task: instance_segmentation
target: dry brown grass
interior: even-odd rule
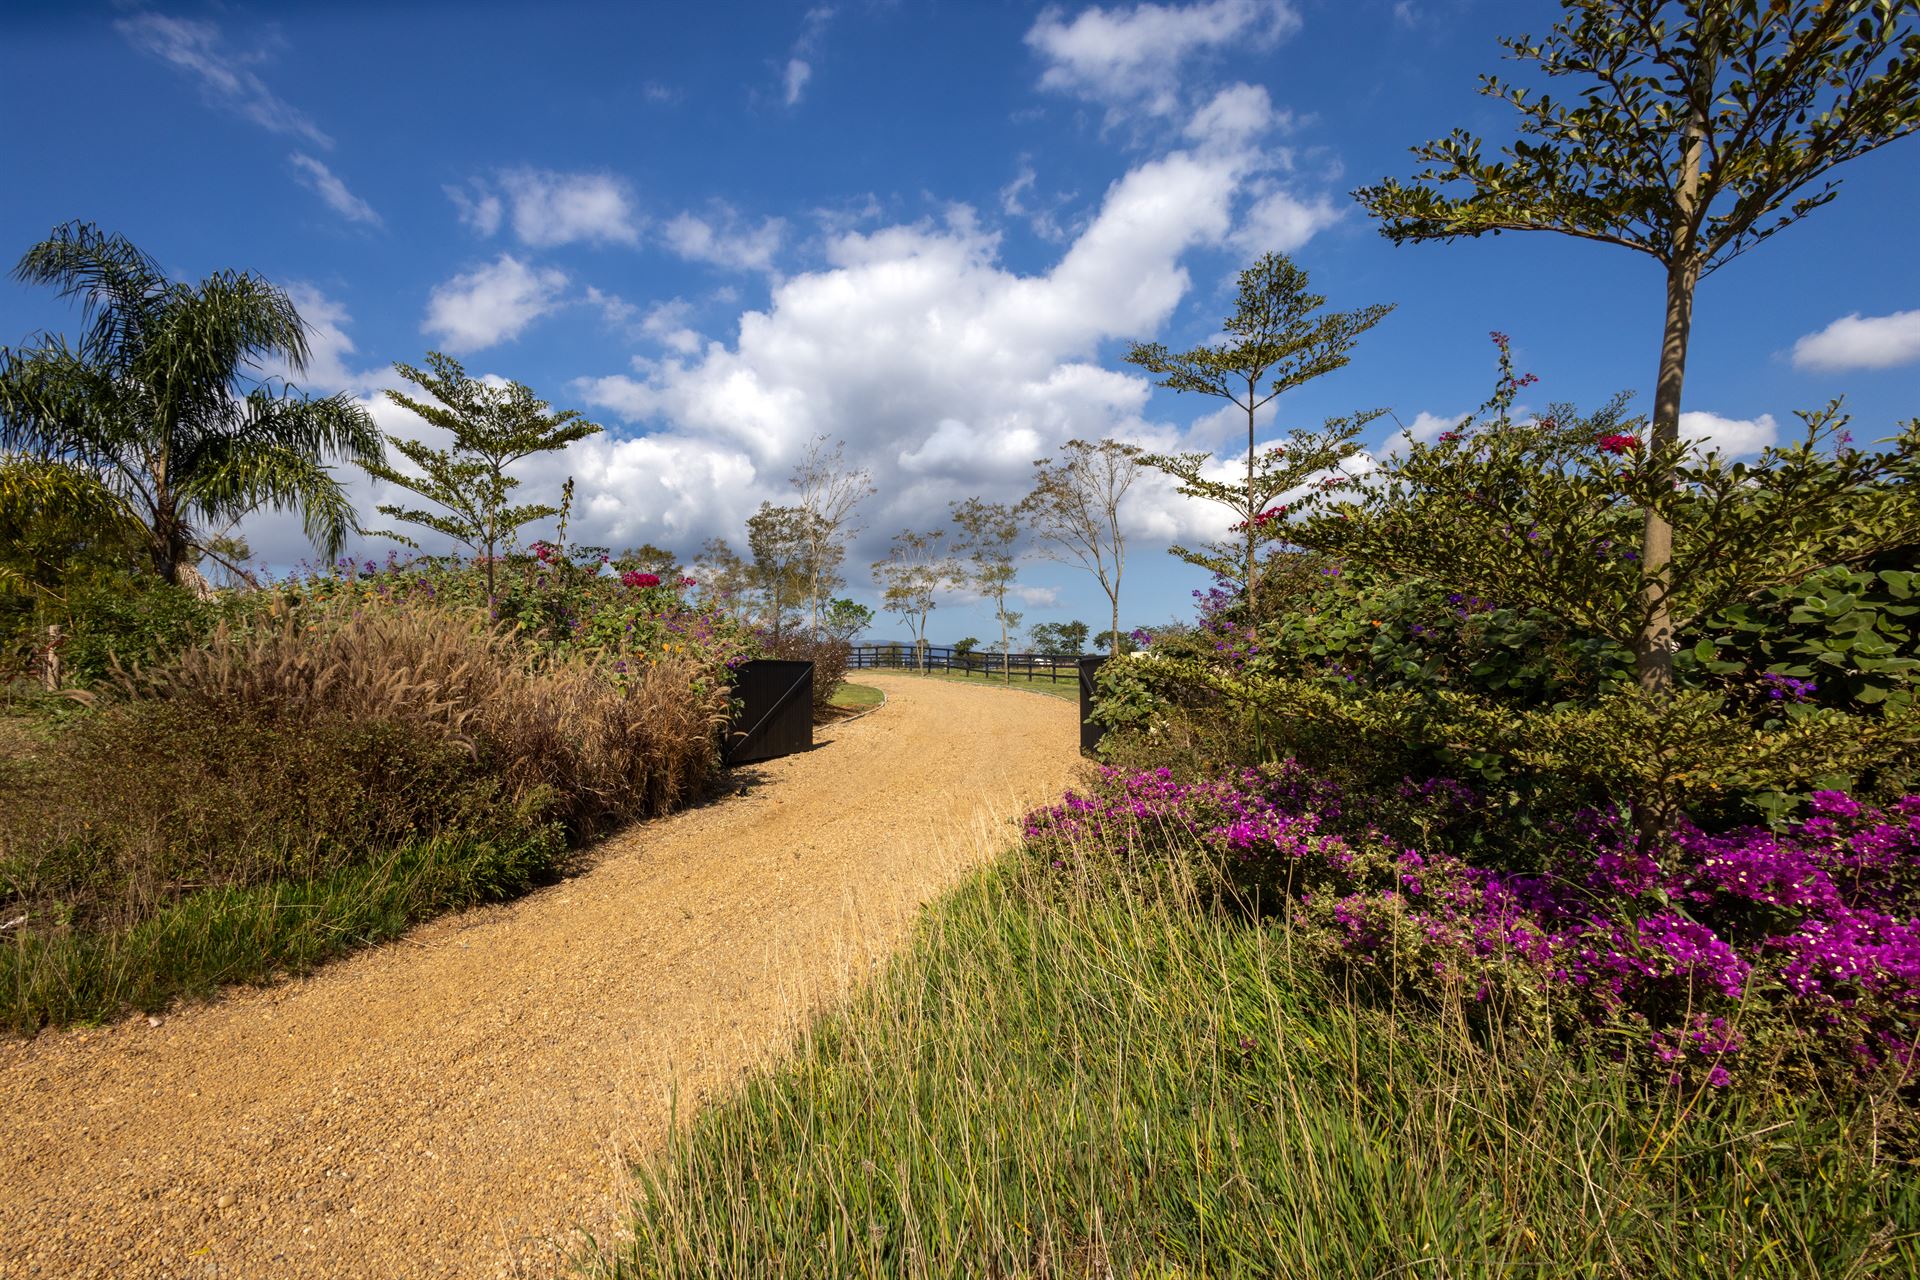
[[[214,718],[295,724],[321,715],[364,724],[393,723],[461,744],[518,801],[563,822],[574,840],[586,839],[619,822],[666,811],[702,789],[713,766],[712,735],[725,716],[724,691],[703,687],[698,666],[687,659],[650,665],[619,684],[587,658],[560,657],[535,668],[479,611],[406,606],[369,609],[320,604],[298,609],[269,624],[238,631],[221,627],[206,645],[161,668],[120,675],[119,688],[133,700],[192,705]]]
[[[660,814],[699,795],[717,764],[715,730],[726,713],[726,691],[693,661],[659,662],[623,679],[585,656],[534,661],[476,611],[417,606],[366,608],[320,603],[213,635],[205,645],[155,668],[118,672],[111,693],[27,753],[0,754],[0,909],[24,921],[0,942],[0,1015],[29,1029],[42,1017],[92,1016],[136,989],[143,1001],[240,977],[314,955],[347,945],[329,935],[384,936],[438,909],[512,894],[552,874],[562,853],[629,819]],[[163,982],[141,967],[178,970]]]

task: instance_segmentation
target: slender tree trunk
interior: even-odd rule
[[[1676,194],[1662,343],[1655,392],[1649,450],[1658,454],[1678,441],[1682,393],[1698,268],[1694,247],[1701,142],[1705,128],[1705,104],[1696,92],[1683,146],[1681,175]],[[1636,676],[1641,690],[1663,699],[1673,690],[1673,631],[1668,603],[1673,532],[1669,523],[1652,509],[1647,510],[1641,551],[1643,620],[1635,645]],[[1705,69],[1705,85],[1711,86],[1714,75],[1710,66]]]
[[[1648,448],[1659,457],[1677,443],[1694,295],[1700,276],[1695,244],[1700,178],[1700,156],[1715,69],[1709,60],[1695,89],[1683,144],[1682,169],[1676,193],[1661,350]],[[1634,645],[1637,682],[1643,692],[1663,702],[1673,696],[1675,639],[1669,604],[1674,529],[1650,507],[1645,518],[1642,548],[1642,623]],[[1643,848],[1652,849],[1663,843],[1677,816],[1669,795],[1643,794],[1635,797],[1633,808],[1634,829]],[[1656,491],[1672,482],[1664,471],[1651,477]]]
[[[1645,517],[1642,548],[1642,625],[1635,644],[1636,676],[1642,690],[1663,698],[1672,692],[1674,637],[1667,597],[1674,533],[1668,521],[1650,508]],[[1694,279],[1692,270],[1683,269],[1670,273],[1663,339],[1649,446],[1654,451],[1671,445],[1679,439],[1679,417],[1690,329]]]
[[[1249,377],[1248,406],[1248,442],[1246,490],[1248,507],[1247,512],[1247,528],[1246,603],[1251,611],[1255,606],[1255,596],[1257,568],[1256,556],[1257,538],[1255,499],[1254,495],[1256,383]]]
[[[1003,666],[1005,682],[1010,687],[1011,681],[1010,644],[1004,605],[1004,591],[997,598],[997,610],[1001,627]]]
[[[176,585],[179,580],[180,551],[179,522],[175,500],[168,483],[167,457],[163,454],[149,458],[149,471],[153,479],[152,527],[150,533],[152,558],[156,570],[165,582]]]
[[[1120,633],[1118,629],[1118,592],[1116,583],[1115,589],[1108,591],[1112,608],[1110,638],[1110,656],[1117,658],[1120,654]]]
[[[821,562],[822,548],[815,547],[812,552],[813,561],[809,578],[810,627],[813,639],[817,642],[820,638],[819,607],[821,593],[820,582],[822,573]]]

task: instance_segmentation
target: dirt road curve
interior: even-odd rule
[[[914,908],[1011,835],[1005,823],[1021,807],[1059,792],[1077,767],[1074,708],[1047,697],[879,675],[891,701],[877,713],[822,733],[816,751],[764,765],[745,794],[631,830],[605,844],[592,870],[513,904],[447,919],[301,980],[145,1021],[0,1045],[0,1277],[479,1277],[551,1275],[584,1227],[603,1237],[618,1223],[630,1159],[660,1139],[676,1084],[683,1104],[717,1090],[777,1047],[805,1013],[861,978],[899,937]]]

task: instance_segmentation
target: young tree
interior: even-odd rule
[[[1009,632],[1017,626],[1021,615],[1007,611],[1007,596],[1016,578],[1015,554],[1020,534],[1020,520],[1015,508],[1006,504],[986,502],[976,496],[950,506],[960,533],[955,550],[970,560],[970,584],[993,602],[1001,631],[1000,652],[1009,653]],[[1010,684],[1011,668],[1007,665],[1006,678]]]
[[[76,346],[55,334],[26,349],[0,348],[0,452],[63,465],[88,478],[125,518],[144,529],[145,558],[165,581],[201,584],[194,563],[209,550],[204,524],[227,525],[262,507],[300,510],[309,540],[331,557],[359,527],[349,497],[327,464],[331,458],[378,466],[383,454],[372,418],[344,395],[314,399],[252,372],[275,359],[298,375],[310,354],[304,325],[288,295],[251,273],[220,272],[195,285],[170,280],[158,263],[123,238],[76,221],[57,228],[22,257],[13,274],[21,283],[57,286],[62,296],[82,300],[85,331]]]
[[[1384,459],[1373,481],[1299,529],[1301,542],[1396,580],[1422,580],[1444,591],[1541,611],[1575,630],[1629,648],[1645,630],[1647,606],[1635,542],[1645,512],[1656,512],[1675,532],[1665,605],[1674,626],[1684,630],[1835,566],[1865,563],[1920,540],[1920,420],[1908,421],[1878,453],[1853,448],[1837,404],[1803,415],[1804,435],[1746,464],[1682,440],[1651,452],[1623,421],[1624,397],[1589,416],[1558,404],[1537,418],[1514,419],[1515,396],[1528,380],[1515,377],[1502,341],[1500,382],[1480,414],[1438,438]],[[1742,768],[1764,777],[1772,747],[1743,757],[1740,700],[1710,689],[1656,695],[1634,684],[1606,693],[1597,709],[1568,704],[1518,718],[1485,714],[1477,746],[1502,752],[1574,753],[1632,803],[1636,826],[1649,841],[1665,835],[1688,798],[1705,798]],[[1868,727],[1836,713],[1795,722],[1798,739],[1776,743],[1780,761],[1840,739],[1868,742]],[[1871,634],[1855,634],[1832,676],[1886,647]],[[1715,656],[1712,638],[1698,635],[1694,657],[1703,664]]]
[[[883,589],[883,608],[902,619],[914,637],[917,664],[924,672],[926,656],[926,631],[928,615],[936,606],[936,591],[959,575],[959,567],[946,552],[946,532],[942,529],[921,532],[908,529],[894,536],[887,557],[872,566],[875,577]]]
[[[763,605],[763,624],[778,642],[801,604],[806,601],[809,584],[814,578],[809,554],[815,544],[812,515],[800,506],[776,506],[764,501],[747,523],[747,538],[751,560],[750,580]]]
[[[1050,559],[1079,565],[1093,574],[1111,603],[1111,631],[1118,636],[1119,596],[1125,560],[1126,536],[1120,519],[1123,499],[1140,474],[1141,454],[1137,447],[1110,439],[1092,443],[1076,439],[1064,443],[1057,458],[1036,460],[1035,488],[1017,507]]]
[[[704,544],[692,567],[702,601],[712,607],[724,610],[737,622],[744,622],[752,581],[751,568],[724,538],[712,538]]]
[[[616,572],[624,573],[631,571],[654,574],[667,583],[683,576],[679,557],[672,551],[650,543],[644,543],[624,549],[609,562]]]
[[[873,609],[848,598],[837,598],[830,601],[821,618],[821,627],[829,637],[841,643],[850,643],[854,637],[871,625],[875,615]]]
[[[388,389],[387,398],[451,435],[450,449],[435,449],[422,441],[387,437],[393,446],[420,474],[402,472],[380,461],[366,466],[369,475],[433,502],[438,511],[384,503],[377,508],[385,516],[436,531],[484,558],[489,596],[495,594],[495,560],[501,547],[525,524],[557,515],[561,508],[543,503],[509,505],[510,493],[520,484],[506,469],[534,454],[559,450],[603,430],[574,410],[554,412],[525,385],[511,381],[500,387],[468,376],[459,361],[436,351],[426,357],[431,373],[400,362],[393,367],[406,380],[425,391],[430,401]],[[403,535],[388,534],[410,543]]]
[[[1020,625],[1025,615],[1019,611],[1002,611],[1001,617],[1003,633],[997,648],[1002,655],[1009,655],[1014,651],[1013,642],[1018,637]],[[1010,683],[1010,664],[1006,664],[1008,679]]]
[[[1353,439],[1381,410],[1329,423],[1324,433],[1292,432],[1289,444],[1256,451],[1256,413],[1285,392],[1347,365],[1356,340],[1393,310],[1391,305],[1377,304],[1349,312],[1320,313],[1327,299],[1309,291],[1307,274],[1283,254],[1270,253],[1239,274],[1237,310],[1223,322],[1228,341],[1173,354],[1162,344],[1135,343],[1126,359],[1158,376],[1158,385],[1179,392],[1195,392],[1224,399],[1246,413],[1247,447],[1244,487],[1213,480],[1202,474],[1213,462],[1211,453],[1144,455],[1140,460],[1177,478],[1182,494],[1222,504],[1239,516],[1235,529],[1244,533],[1244,568],[1239,578],[1250,600],[1257,584],[1259,545],[1278,537],[1286,509],[1274,506],[1280,497],[1359,451]],[[1196,553],[1175,547],[1176,555],[1220,573],[1224,556],[1219,550]]]
[[[1650,458],[1665,466],[1678,436],[1695,290],[1705,276],[1836,197],[1836,167],[1920,128],[1920,5],[1914,0],[1774,0],[1768,4],[1694,0],[1560,0],[1565,17],[1542,39],[1523,36],[1502,41],[1515,59],[1534,63],[1547,78],[1572,80],[1574,96],[1558,99],[1484,76],[1480,92],[1512,105],[1521,137],[1499,160],[1482,159],[1482,141],[1462,130],[1413,150],[1426,167],[1407,185],[1391,178],[1355,193],[1395,243],[1514,231],[1549,231],[1630,249],[1653,257],[1665,270],[1664,316],[1652,417]],[[1639,567],[1646,623],[1633,642],[1639,684],[1662,697],[1673,688],[1673,528],[1663,512],[1651,506],[1644,513]]]
[[[810,442],[791,479],[800,497],[799,505],[810,517],[806,525],[808,588],[807,593],[811,630],[817,638],[822,625],[821,612],[831,591],[842,584],[836,570],[845,556],[846,541],[859,530],[852,517],[858,504],[876,491],[867,468],[849,466],[844,459],[844,441],[834,441],[829,449],[827,435],[818,435]]]
[[[1045,623],[1034,626],[1030,634],[1030,640],[1036,652],[1067,655],[1080,655],[1085,649],[1089,634],[1088,624],[1078,621],[1071,621],[1062,623]]]

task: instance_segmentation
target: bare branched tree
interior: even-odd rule
[[[1127,541],[1121,519],[1121,502],[1141,472],[1140,449],[1112,439],[1091,443],[1076,439],[1062,445],[1057,458],[1036,460],[1035,487],[1018,508],[1039,542],[1043,554],[1062,563],[1077,564],[1093,574],[1110,600],[1113,635],[1119,633],[1119,598]],[[1110,649],[1117,656],[1117,640]]]
[[[1017,575],[1015,556],[1020,534],[1019,514],[1013,506],[973,497],[950,505],[960,534],[956,550],[970,560],[970,584],[993,602],[1000,629],[1000,653],[1010,653],[1010,632],[1016,629],[1022,615],[1007,609],[1007,598]],[[1011,682],[1011,665],[1003,660],[1006,679]]]
[[[807,542],[807,591],[811,633],[820,636],[822,611],[833,590],[842,584],[837,572],[849,540],[860,529],[853,516],[859,503],[876,492],[868,468],[850,466],[844,458],[844,441],[831,441],[824,434],[814,437],[791,477],[799,496],[799,506],[811,516],[804,529]]]
[[[936,605],[936,591],[960,575],[959,564],[947,553],[945,529],[921,532],[908,529],[894,536],[887,557],[872,566],[875,577],[882,587],[884,607],[908,625],[914,637],[917,665],[925,671],[927,617]]]

